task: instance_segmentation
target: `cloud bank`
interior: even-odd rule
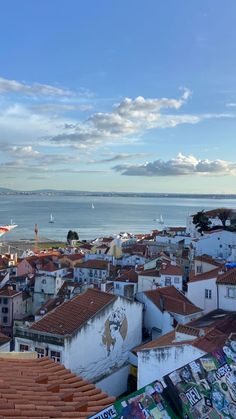
[[[167,161],[164,161],[160,159],[153,162],[147,162],[143,164],[131,165],[123,164],[114,166],[112,169],[126,176],[144,176],[148,177],[175,176],[198,175],[236,175],[236,163],[229,162],[222,160],[218,160],[198,159],[191,155],[185,156],[181,153],[179,153],[176,158],[171,159]]]

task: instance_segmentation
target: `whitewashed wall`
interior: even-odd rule
[[[219,298],[219,308],[224,310],[235,311],[236,311],[236,298],[231,298],[227,297],[227,288],[234,288],[235,290],[235,297],[236,295],[236,286],[232,285],[219,284],[218,286]]]
[[[175,370],[205,354],[206,353],[202,351],[189,345],[180,345],[178,346],[172,346],[159,348],[138,352],[138,388],[141,388],[151,382],[155,380],[161,380],[163,376]]]
[[[193,303],[197,306],[203,309],[205,313],[212,311],[216,309],[217,309],[217,293],[216,278],[211,278],[213,279],[202,280],[191,282],[188,283],[188,287],[187,298]],[[212,299],[206,298],[205,297],[205,290],[211,290],[212,295]]]
[[[119,369],[112,374],[111,374],[107,377],[99,381],[93,383],[95,384],[95,385],[110,396],[114,396],[117,397],[126,392],[127,390],[128,376],[130,372],[130,365],[125,365]]]

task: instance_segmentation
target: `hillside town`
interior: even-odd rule
[[[118,235],[80,241],[79,236],[70,232],[65,246],[41,250],[37,248],[20,252],[15,251],[0,255],[0,381],[2,395],[0,402],[0,417],[36,417],[45,418],[58,417],[107,418],[111,417],[136,418],[216,418],[221,417],[236,418],[236,211],[225,208],[218,208],[210,211],[201,211],[188,217],[185,227],[164,227],[145,234],[122,232]],[[226,379],[221,386],[215,378]],[[214,368],[213,354],[219,364]],[[159,383],[159,391],[152,383]],[[131,413],[131,409],[137,409],[137,414]]]

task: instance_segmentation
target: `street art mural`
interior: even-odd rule
[[[229,339],[223,347],[200,358],[176,370],[164,377],[162,382],[156,381],[118,401],[98,414],[91,417],[91,419],[107,419],[111,418],[122,419],[214,419],[236,419],[236,339]]]

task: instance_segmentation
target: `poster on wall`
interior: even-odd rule
[[[129,419],[164,419],[179,418],[173,411],[165,398],[163,385],[159,381],[155,381],[139,390],[137,392],[133,393],[126,397],[119,400],[109,407],[96,415],[90,417],[90,419],[108,419],[112,418]]]
[[[236,341],[229,341],[223,348],[203,356],[166,376],[164,378],[170,396],[181,417],[185,419],[217,419],[219,418],[236,419]]]

